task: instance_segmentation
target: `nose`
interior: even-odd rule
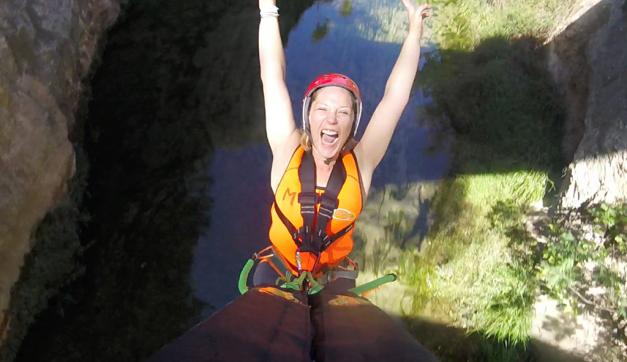
[[[327,116],[327,122],[334,124],[337,124],[337,117],[336,112],[329,112]]]

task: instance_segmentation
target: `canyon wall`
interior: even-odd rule
[[[119,0],[7,0],[0,3],[0,346],[11,327],[11,321],[7,312],[12,287],[19,277],[24,258],[33,245],[33,233],[45,215],[66,196],[69,181],[75,173],[75,156],[71,136],[82,93],[82,81],[89,72],[101,37],[119,14]]]
[[[562,188],[561,207],[576,208],[590,204],[605,202],[612,203],[627,200],[627,14],[627,4],[624,0],[580,1],[573,11],[572,19],[559,29],[549,43],[549,67],[564,96],[566,107],[566,122],[563,146],[564,156],[570,163],[566,171]]]

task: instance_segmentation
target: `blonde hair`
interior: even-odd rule
[[[307,151],[311,150],[312,144],[311,137],[308,131],[302,130],[301,128],[300,133],[301,133],[300,138],[300,144],[302,148],[306,151]]]

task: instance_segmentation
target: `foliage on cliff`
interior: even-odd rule
[[[623,229],[618,227],[624,207],[599,206],[582,216],[597,228],[604,228],[604,237],[594,242],[557,216],[548,219],[551,226],[544,229],[546,244],[538,243],[537,236],[530,234],[525,223],[530,214],[542,209],[542,205],[553,204],[560,170],[564,166],[559,149],[563,119],[562,102],[545,67],[547,54],[543,43],[553,27],[568,14],[573,2],[543,1],[435,1],[434,35],[441,47],[439,53],[429,59],[422,75],[422,83],[433,95],[435,106],[429,112],[448,118],[456,133],[455,156],[452,174],[436,195],[432,213],[435,221],[420,252],[405,253],[405,261],[399,267],[415,290],[413,315],[434,316],[481,336],[479,350],[471,348],[461,357],[472,360],[527,360],[532,352],[525,347],[529,340],[533,307],[538,293],[547,293],[576,310],[586,307],[611,314],[610,322],[624,327],[624,272]],[[441,358],[453,360],[461,358],[457,352],[443,352]],[[603,296],[592,297],[587,293],[597,287],[604,289]],[[444,350],[436,339],[430,342],[433,349]]]
[[[412,314],[435,317],[479,335],[478,346],[463,352],[443,352],[442,359],[499,360],[519,360],[529,358],[530,351],[524,346],[529,339],[533,307],[538,282],[533,272],[516,260],[506,225],[520,223],[519,216],[526,210],[550,199],[561,164],[559,145],[562,113],[557,93],[545,68],[546,53],[542,44],[555,21],[570,4],[551,0],[527,2],[470,0],[466,1],[435,1],[434,37],[440,46],[438,53],[428,59],[421,79],[422,85],[432,94],[435,105],[428,111],[448,119],[456,132],[452,175],[437,192],[432,210],[434,222],[420,252],[407,252],[400,271],[416,289]],[[507,217],[494,219],[504,205],[510,206],[516,212],[506,213]],[[441,341],[433,341],[432,349],[442,350]]]

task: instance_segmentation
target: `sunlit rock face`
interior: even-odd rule
[[[561,206],[565,208],[578,208],[589,203],[614,202],[627,199],[627,3],[623,0],[582,0],[574,10],[571,22],[550,41],[549,67],[564,96],[566,109],[566,125],[564,133],[563,154],[571,162],[567,170],[562,192]],[[535,302],[531,335],[537,340],[581,356],[587,361],[615,361],[624,359],[618,347],[614,345],[612,328],[592,313],[584,311],[575,316],[565,313],[555,300],[542,296]],[[538,352],[542,360],[561,361],[545,348],[539,347]]]
[[[565,95],[567,110],[564,150],[565,156],[572,161],[567,170],[563,190],[561,205],[567,208],[575,208],[589,203],[614,202],[627,199],[627,27],[626,20],[627,6],[623,0],[605,0],[601,1],[582,1],[584,11],[562,32],[553,39],[550,67]]]
[[[90,68],[99,38],[119,13],[119,0],[2,0],[0,4],[0,347],[11,325],[6,313],[12,286],[18,278],[24,257],[31,248],[31,234],[44,216],[65,194],[68,179],[73,176],[75,165],[74,151],[69,136],[73,127],[81,93],[81,81]]]

